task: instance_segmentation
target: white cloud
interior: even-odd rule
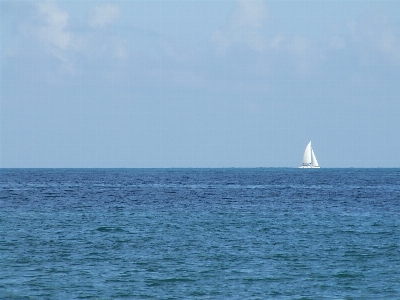
[[[273,38],[270,43],[270,47],[274,49],[278,49],[280,48],[282,44],[285,40],[284,36],[281,34],[279,34]]]
[[[62,9],[58,6],[56,1],[43,1],[34,4],[35,11],[33,17],[25,22],[26,23],[20,27],[24,34],[34,37],[40,42],[40,46],[48,53],[61,61],[61,68],[73,74],[79,66],[74,63],[74,59],[79,55],[88,57],[95,52],[103,52],[101,57],[110,56],[120,59],[124,59],[128,57],[127,42],[117,36],[103,35],[99,36],[93,35],[90,31],[74,33],[69,27],[70,16],[68,12]],[[116,5],[105,4],[95,6],[91,11],[90,20],[89,25],[93,28],[100,28],[115,21],[119,15],[119,9]]]
[[[330,39],[329,44],[329,48],[337,50],[344,49],[346,47],[346,43],[345,43],[344,39],[338,36],[334,36]]]
[[[235,10],[230,20],[230,25],[234,28],[258,28],[262,27],[268,15],[268,11],[266,6],[263,1],[239,1]]]
[[[259,52],[264,51],[267,47],[267,41],[261,31],[268,17],[268,9],[263,1],[238,1],[235,9],[229,19],[226,28],[223,30],[216,30],[211,37],[211,41],[215,43],[218,51],[222,52],[232,45],[237,44],[245,45],[252,50]]]
[[[292,40],[291,47],[290,49],[292,54],[296,55],[297,56],[302,57],[306,56],[311,49],[312,48],[311,43],[311,41],[301,36],[295,36]]]
[[[204,79],[196,74],[192,70],[176,69],[166,69],[156,68],[151,70],[150,74],[151,74],[152,78],[157,78],[161,84],[170,87],[170,86],[181,87],[195,88],[204,87]]]
[[[99,28],[107,26],[105,25],[111,24],[116,21],[119,17],[120,15],[120,11],[118,6],[117,5],[107,4],[100,4],[102,5],[97,5],[91,10],[89,18],[89,25],[94,28]]]
[[[178,53],[178,52],[174,46],[169,42],[167,41],[163,41],[162,43],[162,47],[163,53],[167,58],[175,62],[176,63],[183,63],[188,61],[189,59],[189,55],[187,54]]]
[[[317,54],[316,49],[311,40],[306,38],[302,36],[297,35],[292,38],[289,51],[293,56],[295,60],[295,65],[298,73],[302,75],[302,76],[311,74],[313,65],[321,58]]]
[[[226,37],[226,34],[221,30],[216,30],[212,35],[210,40],[215,43],[219,52],[223,52],[225,49],[229,47],[232,41]]]
[[[114,38],[112,43],[114,47],[113,52],[115,57],[121,59],[126,59],[128,55],[127,51],[126,42],[126,41],[119,38]]]
[[[67,12],[62,11],[56,4],[55,2],[42,2],[37,4],[37,9],[40,17],[44,19],[45,25],[32,28],[34,34],[38,36],[40,40],[41,40],[49,45],[58,49],[64,50],[71,46],[73,37],[73,34],[66,29],[68,25],[68,20],[69,16]]]
[[[355,21],[347,22],[352,26],[348,26],[350,33],[349,40],[355,45],[355,49],[359,52],[359,60],[361,64],[366,65],[376,64],[379,59],[383,59],[388,60],[392,63],[399,65],[400,63],[400,38],[399,33],[395,31],[395,27],[393,27],[387,17],[383,14],[376,14],[357,22]]]
[[[378,49],[383,53],[388,55],[394,60],[398,63],[400,63],[400,43],[391,29],[386,29],[381,32],[378,43]]]
[[[73,71],[73,67],[68,58],[68,51],[76,48],[74,35],[68,28],[69,14],[58,7],[56,2],[50,1],[39,2],[34,5],[36,9],[34,17],[35,22],[28,22],[20,27],[24,34],[32,36],[38,40],[46,51],[58,59],[62,62],[62,67],[69,72]]]

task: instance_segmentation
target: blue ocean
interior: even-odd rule
[[[273,168],[233,169],[0,169],[0,299],[400,299],[400,169],[299,169]]]

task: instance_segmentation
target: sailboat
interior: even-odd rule
[[[311,140],[306,147],[303,158],[302,165],[298,168],[320,168],[320,166],[319,166],[315,155],[313,150],[311,146]]]

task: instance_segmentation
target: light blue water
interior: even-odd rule
[[[0,299],[400,299],[400,169],[324,169],[316,170],[282,169],[92,169],[1,169],[0,174]]]

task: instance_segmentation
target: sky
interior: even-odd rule
[[[400,1],[107,1],[0,1],[1,43],[0,68],[1,123],[0,132],[0,167],[5,168],[75,168],[290,167],[300,167],[306,145],[310,140],[321,167],[400,167]]]

